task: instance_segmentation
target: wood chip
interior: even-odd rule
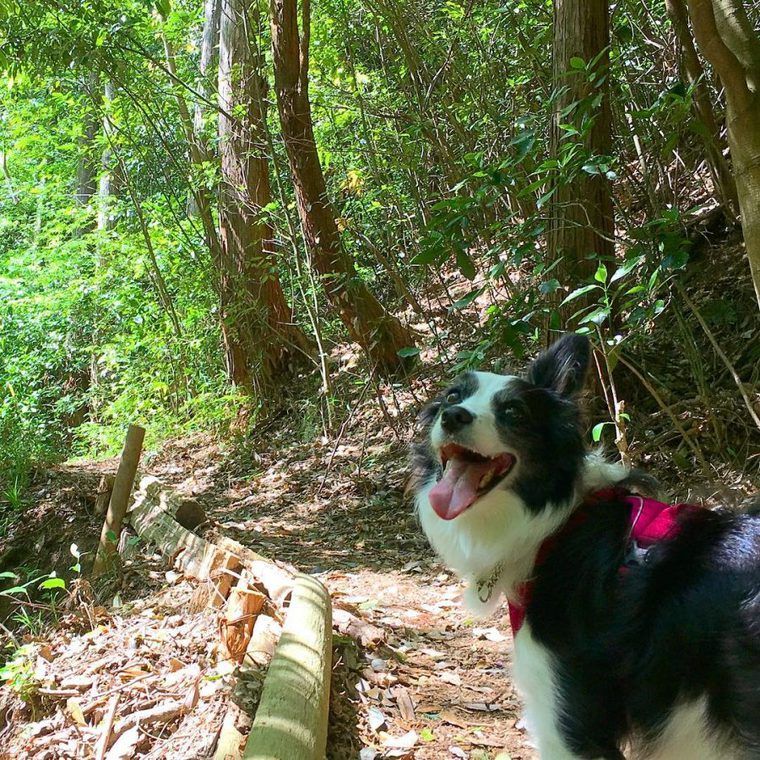
[[[401,716],[404,720],[411,721],[415,719],[415,714],[414,703],[408,690],[402,686],[397,686],[392,689],[392,694],[396,701]]]
[[[140,742],[141,736],[138,726],[135,726],[125,731],[117,740],[105,757],[105,760],[130,760],[135,757],[135,751]]]
[[[114,736],[118,737],[127,731],[138,725],[157,723],[166,723],[182,713],[184,709],[183,703],[177,700],[169,700],[152,708],[138,711],[120,720],[114,725],[113,732]]]
[[[95,760],[103,760],[110,744],[113,725],[121,694],[117,693],[112,696],[105,714],[101,728],[101,734],[98,739],[95,751]]]

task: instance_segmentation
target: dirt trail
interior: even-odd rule
[[[405,446],[378,427],[376,432],[335,446],[333,442],[278,445],[277,435],[256,451],[221,452],[201,447],[166,452],[150,468],[164,480],[201,501],[222,532],[267,555],[291,563],[323,580],[332,594],[336,625],[331,720],[328,757],[333,760],[394,758],[498,760],[535,758],[519,721],[519,705],[510,680],[511,637],[504,607],[492,618],[481,622],[468,616],[459,603],[463,585],[438,562],[423,537],[409,500],[403,495]]]
[[[339,647],[334,684],[338,700],[345,702],[347,715],[342,718],[340,710],[334,710],[330,752],[332,758],[357,757],[356,746],[351,734],[361,739],[362,759],[386,757],[501,759],[534,758],[519,724],[519,706],[508,675],[512,641],[503,614],[486,622],[467,619],[457,601],[462,587],[437,565],[424,561],[407,565],[408,571],[379,572],[370,570],[346,573],[336,570],[323,576],[334,598],[340,622],[340,608],[348,605],[383,634],[378,646],[368,646],[351,661]],[[404,745],[416,740],[410,752],[404,752]],[[353,731],[350,722],[351,708],[355,714]],[[371,628],[365,638],[369,639],[374,632]]]

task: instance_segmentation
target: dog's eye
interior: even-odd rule
[[[448,392],[445,398],[446,403],[451,404],[457,404],[461,400],[461,396],[459,392],[455,390]]]

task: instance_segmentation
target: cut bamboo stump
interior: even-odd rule
[[[107,570],[116,553],[116,548],[129,501],[137,470],[145,434],[145,429],[136,425],[130,425],[127,432],[124,446],[115,478],[91,576],[96,577]]]
[[[325,757],[329,703],[332,641],[332,622],[330,596],[324,586],[318,580],[301,574],[296,581],[280,639],[265,680],[261,698],[243,756],[247,760],[321,760]]]
[[[242,663],[255,625],[256,619],[266,603],[267,597],[252,587],[252,582],[245,570],[237,585],[231,590],[219,622],[220,636],[225,656],[234,662]]]

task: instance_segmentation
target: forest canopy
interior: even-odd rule
[[[760,115],[758,6],[695,0],[632,1],[420,0],[271,0],[140,1],[0,0],[0,475],[5,491],[22,486],[32,462],[115,453],[127,422],[146,424],[151,441],[194,430],[227,429],[243,407],[255,421],[295,386],[319,404],[323,425],[335,426],[335,376],[357,354],[367,376],[403,380],[419,361],[444,364],[446,374],[492,360],[515,363],[560,330],[588,332],[598,351],[597,369],[608,392],[605,417],[620,446],[626,417],[614,381],[616,367],[663,398],[637,352],[663,320],[690,346],[696,333],[708,350],[721,330],[733,337],[728,357],[710,359],[751,428],[760,352],[752,287],[760,294]],[[681,286],[708,261],[704,249],[716,240],[727,243],[718,266],[737,288],[695,304]],[[688,356],[701,395],[709,390],[700,356]],[[725,9],[735,12],[741,35],[725,37]],[[746,434],[729,455],[741,461],[748,446]]]

